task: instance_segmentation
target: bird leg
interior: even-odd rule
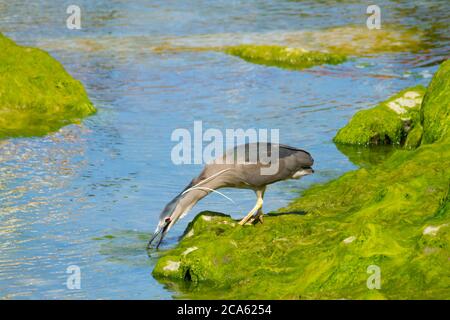
[[[262,214],[263,197],[265,189],[261,189],[263,190],[256,190],[257,200],[257,201],[254,207],[239,223],[241,225],[243,225],[247,223],[257,212],[259,218]]]

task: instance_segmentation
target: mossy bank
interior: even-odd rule
[[[380,145],[384,144],[401,145],[405,145],[409,148],[417,147],[420,143],[422,135],[422,129],[420,117],[420,108],[423,98],[425,92],[425,88],[420,86],[405,89],[391,97],[385,101],[370,109],[360,111],[355,114],[347,125],[339,130],[333,142],[344,144],[365,145]]]
[[[450,295],[450,208],[449,199],[450,177],[450,136],[448,115],[450,111],[450,61],[442,65],[428,87],[420,112],[420,124],[423,128],[422,144],[414,150],[396,150],[390,157],[376,165],[347,173],[339,178],[322,185],[317,185],[309,189],[287,207],[266,217],[264,224],[240,227],[229,216],[208,213],[196,216],[176,248],[162,252],[153,273],[157,279],[179,291],[182,297],[224,299],[228,298],[273,299],[448,299]],[[379,271],[380,287],[373,280],[374,269]]]
[[[92,114],[96,111],[89,99],[81,83],[70,76],[61,64],[44,51],[36,48],[20,46],[0,33],[0,139],[10,137],[40,136],[59,129],[65,125],[79,122],[82,118]]]

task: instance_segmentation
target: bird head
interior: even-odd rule
[[[204,192],[195,190],[191,191],[189,190],[185,190],[166,205],[162,212],[161,212],[158,225],[153,235],[148,244],[147,248],[151,248],[153,242],[159,237],[156,247],[156,249],[158,248],[166,234],[178,220],[186,214],[204,194],[202,195]]]
[[[299,179],[304,176],[312,174],[315,172],[313,168],[312,167],[314,163],[314,160],[311,155],[307,152],[303,150],[299,150],[301,151],[297,153],[296,158],[299,167],[292,177],[294,179]]]
[[[156,248],[158,248],[166,234],[177,220],[178,220],[181,215],[180,210],[176,210],[180,201],[181,196],[178,196],[168,203],[162,211],[160,215],[159,222],[157,227],[152,237],[149,242],[147,247],[150,248],[153,242],[159,237],[159,239],[157,243]]]

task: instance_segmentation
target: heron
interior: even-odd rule
[[[185,216],[196,203],[209,194],[221,188],[228,188],[251,189],[256,193],[256,204],[245,217],[240,220],[239,225],[263,223],[263,198],[267,186],[276,182],[291,179],[299,179],[304,176],[314,173],[312,166],[314,161],[310,153],[304,150],[282,144],[255,142],[240,145],[230,149],[206,165],[198,176],[191,181],[188,186],[167,204],[161,213],[157,227],[147,246],[148,250],[152,247],[152,243],[159,237],[156,246],[157,250],[166,234],[179,219]]]

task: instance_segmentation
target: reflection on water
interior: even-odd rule
[[[362,167],[369,167],[375,165],[381,164],[388,158],[389,158],[396,149],[396,146],[373,146],[369,148],[361,146],[352,146],[340,144],[337,144],[337,149],[341,152],[348,157],[348,158],[355,166]]]
[[[107,235],[94,238],[92,239],[100,242],[100,246],[99,253],[105,256],[108,262],[115,263],[128,264],[132,266],[148,267],[150,264],[149,257],[147,253],[146,248],[149,238],[149,233],[147,233],[129,230],[121,230],[112,235]]]
[[[77,1],[82,9],[82,31],[65,29],[65,4],[61,1],[0,1],[0,30],[21,43],[46,48],[76,77],[84,83],[99,112],[79,126],[71,125],[48,137],[0,140],[0,298],[140,298],[169,299],[177,289],[172,285],[165,287],[150,276],[158,254],[147,255],[144,247],[156,225],[160,209],[201,170],[200,166],[174,166],[170,160],[171,134],[175,128],[192,129],[194,120],[203,120],[204,128],[279,128],[282,142],[310,150],[316,161],[316,174],[299,181],[288,181],[271,186],[266,194],[266,210],[270,211],[283,206],[311,183],[326,181],[358,166],[381,161],[390,153],[380,149],[368,154],[357,149],[338,149],[331,141],[337,129],[343,126],[355,111],[372,106],[398,90],[419,83],[426,85],[436,69],[436,63],[448,55],[448,1],[423,1],[418,5],[405,1],[379,1],[384,21],[390,24],[421,28],[420,37],[428,49],[419,52],[382,54],[353,59],[339,66],[321,66],[300,73],[250,64],[237,58],[210,51],[168,53],[151,50],[163,43],[199,45],[201,39],[226,41],[280,41],[284,37],[322,29],[350,25],[365,25],[365,4],[358,1],[196,1],[195,5],[181,1]],[[254,205],[254,193],[241,190],[224,190],[238,205],[233,204],[216,195],[211,195],[199,204],[186,219],[177,224],[166,239],[165,247],[173,246],[194,214],[205,209],[240,216]],[[81,267],[81,290],[68,290],[65,285],[70,264]]]

